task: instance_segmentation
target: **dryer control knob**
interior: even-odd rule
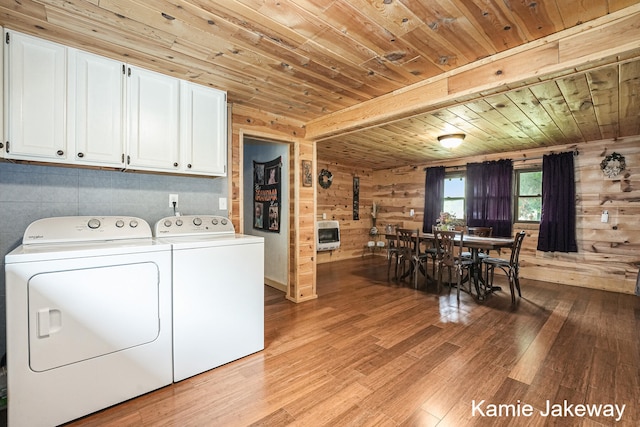
[[[197,217],[193,219],[193,223],[195,226],[199,226],[203,223],[202,222],[201,218]]]
[[[120,220],[117,220],[115,224],[117,228],[122,228],[124,225],[124,221]]]
[[[212,225],[216,226],[218,224],[218,220],[217,218],[213,218],[212,221]]]
[[[87,226],[91,229],[95,229],[99,228],[101,224],[99,220],[94,218],[94,219],[89,220]]]
[[[170,227],[172,224],[170,220],[165,220],[163,224],[166,227]]]
[[[183,221],[181,219],[177,219],[176,221],[176,225],[178,226],[182,226],[183,225]]]
[[[226,225],[228,221],[226,220],[228,219],[224,218],[221,220],[222,225]]]
[[[138,221],[136,220],[131,220],[129,224],[131,228],[136,228],[138,225]]]

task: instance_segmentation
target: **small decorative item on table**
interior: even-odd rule
[[[456,218],[455,214],[452,214],[448,212],[441,212],[440,215],[436,221],[436,226],[441,230],[450,230],[455,226]]]

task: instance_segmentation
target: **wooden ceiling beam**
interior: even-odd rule
[[[482,93],[488,91],[496,93],[532,79],[542,82],[550,80],[567,70],[585,69],[585,64],[599,64],[603,58],[625,56],[634,51],[636,56],[640,48],[640,3],[603,17],[513,49],[503,52],[441,75],[311,121],[306,124],[306,135],[309,139],[320,140],[383,124],[459,104],[461,99],[482,98]]]

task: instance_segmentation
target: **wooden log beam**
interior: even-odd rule
[[[603,17],[478,61],[441,75],[325,116],[307,123],[306,137],[313,140],[319,140],[437,110],[481,97],[486,93],[493,93],[554,79],[563,75],[584,71],[602,64],[640,56],[640,3]]]

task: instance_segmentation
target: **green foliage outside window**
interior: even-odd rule
[[[539,222],[541,217],[542,201],[542,171],[539,170],[535,171],[517,171],[517,212],[516,217],[518,221],[526,221]]]

